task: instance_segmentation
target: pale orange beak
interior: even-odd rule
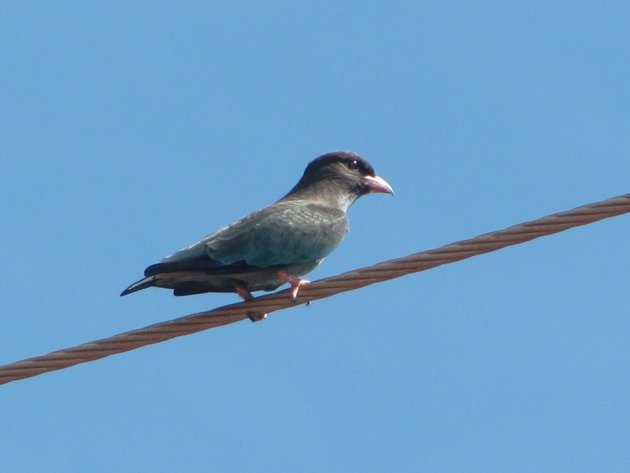
[[[394,193],[392,187],[384,179],[379,176],[364,176],[363,179],[364,183],[370,188],[370,193],[384,193],[393,195]]]

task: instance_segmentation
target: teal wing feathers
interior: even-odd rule
[[[290,203],[278,203],[253,213],[218,231],[191,246],[165,258],[161,264],[175,263],[179,266],[195,265],[202,264],[208,270],[215,268],[219,270],[231,265],[262,268],[271,266],[297,264],[322,259],[335,249],[345,236],[348,229],[348,222],[344,212],[314,204],[292,202]]]

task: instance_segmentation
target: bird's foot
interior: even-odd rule
[[[263,313],[255,313],[249,312],[245,315],[253,322],[258,322],[267,318],[267,314]]]
[[[309,280],[303,279],[293,276],[289,274],[283,270],[279,270],[277,273],[279,278],[282,282],[289,283],[291,287],[291,297],[294,303],[296,302],[298,293],[301,285],[306,284],[311,282]]]
[[[236,291],[239,296],[242,297],[245,302],[250,301],[254,299],[251,293],[247,288],[247,287],[243,285],[238,285],[240,286],[236,286]],[[267,313],[259,313],[249,312],[245,315],[253,322],[257,322],[263,320],[267,318]]]

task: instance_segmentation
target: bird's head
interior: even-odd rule
[[[393,189],[385,180],[376,174],[371,164],[361,157],[353,153],[345,151],[337,151],[322,155],[309,163],[301,179],[286,197],[304,198],[305,195],[334,204],[345,211],[357,198],[370,193],[380,193],[393,194]]]

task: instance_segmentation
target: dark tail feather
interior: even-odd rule
[[[150,287],[155,285],[155,278],[152,276],[146,277],[134,283],[124,290],[119,296],[124,296],[131,293]]]

